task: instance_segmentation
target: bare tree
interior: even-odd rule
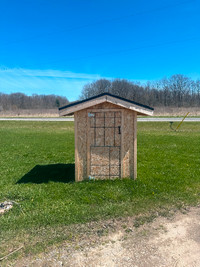
[[[160,80],[153,82],[148,82],[143,86],[124,79],[116,79],[111,81],[104,79],[102,79],[86,85],[83,88],[81,98],[84,99],[92,96],[97,95],[103,92],[109,92],[116,95],[148,105],[157,106],[175,106],[179,107],[186,106],[195,106],[200,105],[200,80],[194,81],[186,76],[180,74],[176,74],[168,78],[164,78]]]
[[[111,84],[111,82],[109,80],[105,79],[101,79],[94,82],[90,83],[89,83],[84,86],[80,97],[81,99],[85,99],[105,92],[110,92]]]
[[[169,87],[172,94],[172,95],[174,102],[173,104],[179,107],[184,105],[184,101],[186,96],[187,96],[190,91],[191,87],[191,82],[190,78],[187,77],[183,75],[179,74],[175,75],[174,75],[169,78]]]

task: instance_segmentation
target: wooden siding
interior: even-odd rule
[[[75,113],[75,132],[76,130],[75,139],[75,180],[77,181],[81,181],[85,178],[87,177],[87,110],[83,110]]]

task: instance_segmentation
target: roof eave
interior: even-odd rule
[[[64,116],[71,115],[78,111],[88,108],[90,108],[92,106],[106,102],[104,97],[103,96],[96,99],[93,99],[93,100],[82,103],[78,103],[77,105],[70,106],[60,110],[59,111],[60,116]]]
[[[62,116],[72,115],[76,112],[84,109],[92,107],[92,106],[107,102],[124,108],[134,111],[138,113],[138,115],[143,115],[152,116],[153,114],[153,110],[145,108],[135,104],[130,103],[124,100],[113,97],[113,96],[108,95],[106,96],[102,96],[98,98],[90,100],[90,101],[82,103],[77,103],[77,105],[75,105],[59,110],[59,115]]]
[[[127,109],[134,111],[138,113],[138,115],[145,115],[152,116],[153,114],[153,110],[145,108],[146,107],[138,106],[140,105],[130,103],[124,100],[115,98],[111,96],[108,96],[107,98],[107,102],[114,104],[118,106],[120,106]]]

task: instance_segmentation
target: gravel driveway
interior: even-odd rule
[[[200,207],[192,208],[186,213],[179,212],[169,218],[159,217],[152,223],[146,224],[137,228],[133,227],[133,218],[130,218],[115,222],[115,230],[95,239],[95,242],[91,243],[92,236],[85,237],[79,241],[79,246],[74,246],[70,250],[64,245],[45,254],[32,258],[26,258],[17,262],[14,266],[50,266],[55,267],[59,266],[94,267],[100,266],[117,267],[174,267],[200,267]]]

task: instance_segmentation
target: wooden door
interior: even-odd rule
[[[88,175],[92,177],[101,179],[108,178],[113,179],[111,178],[121,177],[121,111],[106,111],[100,110],[98,111],[94,111],[88,112],[88,148]]]

